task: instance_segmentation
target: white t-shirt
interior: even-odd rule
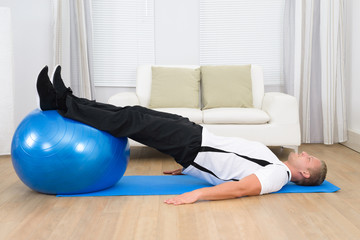
[[[291,180],[291,173],[287,166],[279,160],[271,150],[261,143],[240,138],[224,137],[214,135],[203,127],[201,149],[191,165],[183,170],[183,173],[203,179],[212,184],[217,185],[229,181],[238,181],[254,173],[261,183],[261,190],[260,194],[264,194],[278,191]]]

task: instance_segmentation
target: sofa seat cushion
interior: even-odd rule
[[[184,117],[189,118],[190,121],[200,124],[202,123],[202,112],[200,109],[190,108],[154,108],[153,110],[170,113],[179,115]]]
[[[203,122],[206,124],[263,124],[268,123],[270,119],[269,115],[265,112],[259,109],[255,108],[215,108],[211,109],[203,110]]]

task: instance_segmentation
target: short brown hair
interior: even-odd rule
[[[327,171],[327,167],[326,163],[322,160],[320,160],[321,164],[320,168],[316,169],[309,169],[310,173],[310,177],[309,178],[305,178],[297,182],[294,182],[298,185],[309,186],[314,186],[321,185],[325,179],[326,177]]]

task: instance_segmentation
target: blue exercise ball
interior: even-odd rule
[[[97,191],[111,187],[118,182],[125,172],[129,158],[129,146],[127,138],[117,138],[107,133],[73,120],[62,117],[58,112],[54,110],[46,111],[34,110],[21,122],[16,130],[12,140],[11,153],[13,166],[17,174],[23,183],[35,191],[47,194],[71,194],[91,192]]]

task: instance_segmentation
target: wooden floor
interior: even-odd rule
[[[321,145],[303,145],[300,149],[327,160],[329,170],[327,180],[342,188],[338,193],[274,194],[230,200],[209,202],[205,201],[183,206],[169,206],[162,202],[169,196],[138,196],[67,198],[58,198],[33,192],[20,182],[13,170],[10,157],[0,157],[0,240],[9,239],[13,240],[24,239],[28,240],[37,239],[87,239],[133,239],[150,240],[169,239],[173,240],[222,239],[226,240],[241,239],[360,239],[360,154],[340,145],[325,146]],[[159,175],[164,170],[171,170],[178,167],[170,158],[148,148],[134,148],[131,154],[131,158],[126,175]],[[284,161],[289,151],[273,148],[274,152]]]

